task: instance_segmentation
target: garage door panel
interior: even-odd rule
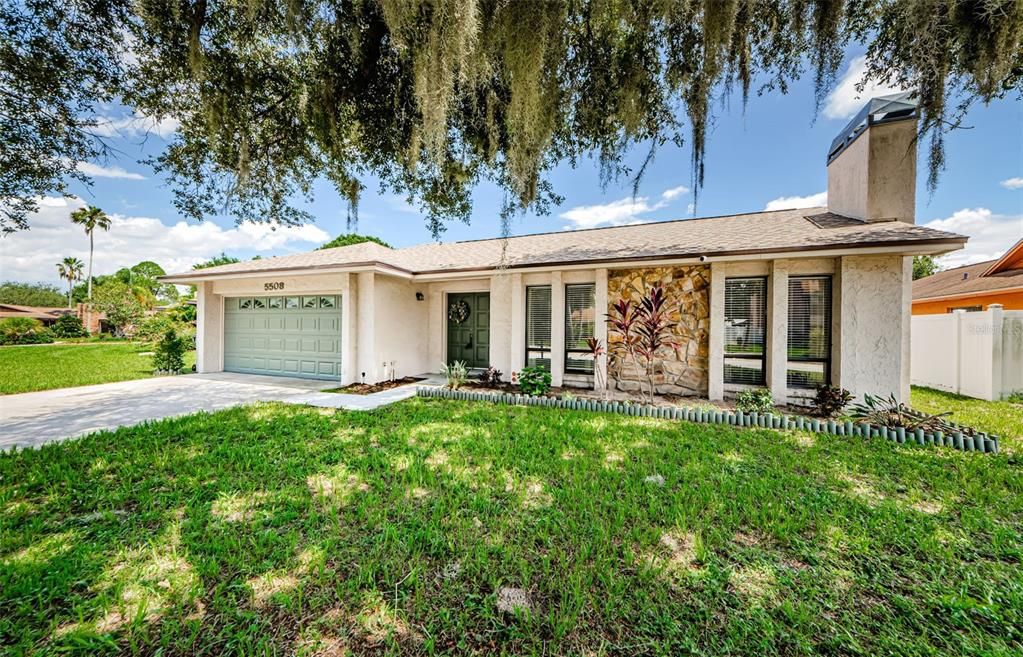
[[[319,297],[268,297],[230,298],[225,301],[225,370],[250,373],[321,378],[338,378],[341,372],[341,328],[340,299],[335,296]]]

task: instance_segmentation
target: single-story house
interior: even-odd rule
[[[912,256],[943,254],[963,247],[966,237],[915,225],[916,107],[903,95],[871,100],[834,141],[827,154],[828,206],[763,212],[392,249],[371,243],[239,263],[165,276],[161,281],[197,286],[197,370],[203,372],[223,371],[335,379],[343,384],[436,372],[441,364],[461,360],[474,368],[497,367],[507,375],[533,363],[549,368],[555,385],[593,386],[595,369],[607,373],[608,356],[591,359],[584,349],[587,336],[613,346],[619,338],[602,319],[619,296],[636,298],[660,281],[674,307],[677,346],[658,352],[654,379],[658,392],[720,399],[750,386],[767,386],[779,404],[805,397],[814,385],[828,382],[855,392],[908,397]],[[611,359],[611,382],[622,389],[636,389],[642,377]]]
[[[913,282],[912,314],[919,315],[949,313],[960,309],[968,311],[985,311],[993,304],[999,304],[1006,310],[1023,310],[1023,239],[1021,239],[1000,258],[942,271]]]

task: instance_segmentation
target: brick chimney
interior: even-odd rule
[[[917,105],[908,92],[871,99],[833,141],[828,154],[828,205],[831,212],[869,222],[896,221],[915,223],[916,149]]]

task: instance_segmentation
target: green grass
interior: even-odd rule
[[[1023,636],[1023,470],[1017,457],[898,446],[883,441],[700,425],[610,415],[413,398],[374,413],[341,412],[268,404],[173,419],[0,457],[0,642],[10,654],[161,655],[449,654],[852,655],[1017,655]],[[496,596],[501,587],[525,589],[534,609],[510,614],[496,611]],[[663,487],[645,478],[662,475]]]
[[[152,358],[139,352],[152,352],[154,345],[146,343],[114,342],[110,343],[96,342],[68,345],[11,346],[0,348],[0,394],[8,394],[62,388],[152,377]],[[186,369],[190,369],[195,360],[194,351],[186,354]]]
[[[1004,401],[990,402],[924,387],[913,387],[910,405],[915,409],[928,413],[941,413],[951,411],[950,419],[955,422],[982,430],[999,436],[1002,443],[1017,450],[1023,447],[1023,404]]]

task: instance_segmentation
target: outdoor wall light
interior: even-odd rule
[[[424,301],[425,299],[425,295],[421,292],[416,292],[416,300],[419,301]]]

